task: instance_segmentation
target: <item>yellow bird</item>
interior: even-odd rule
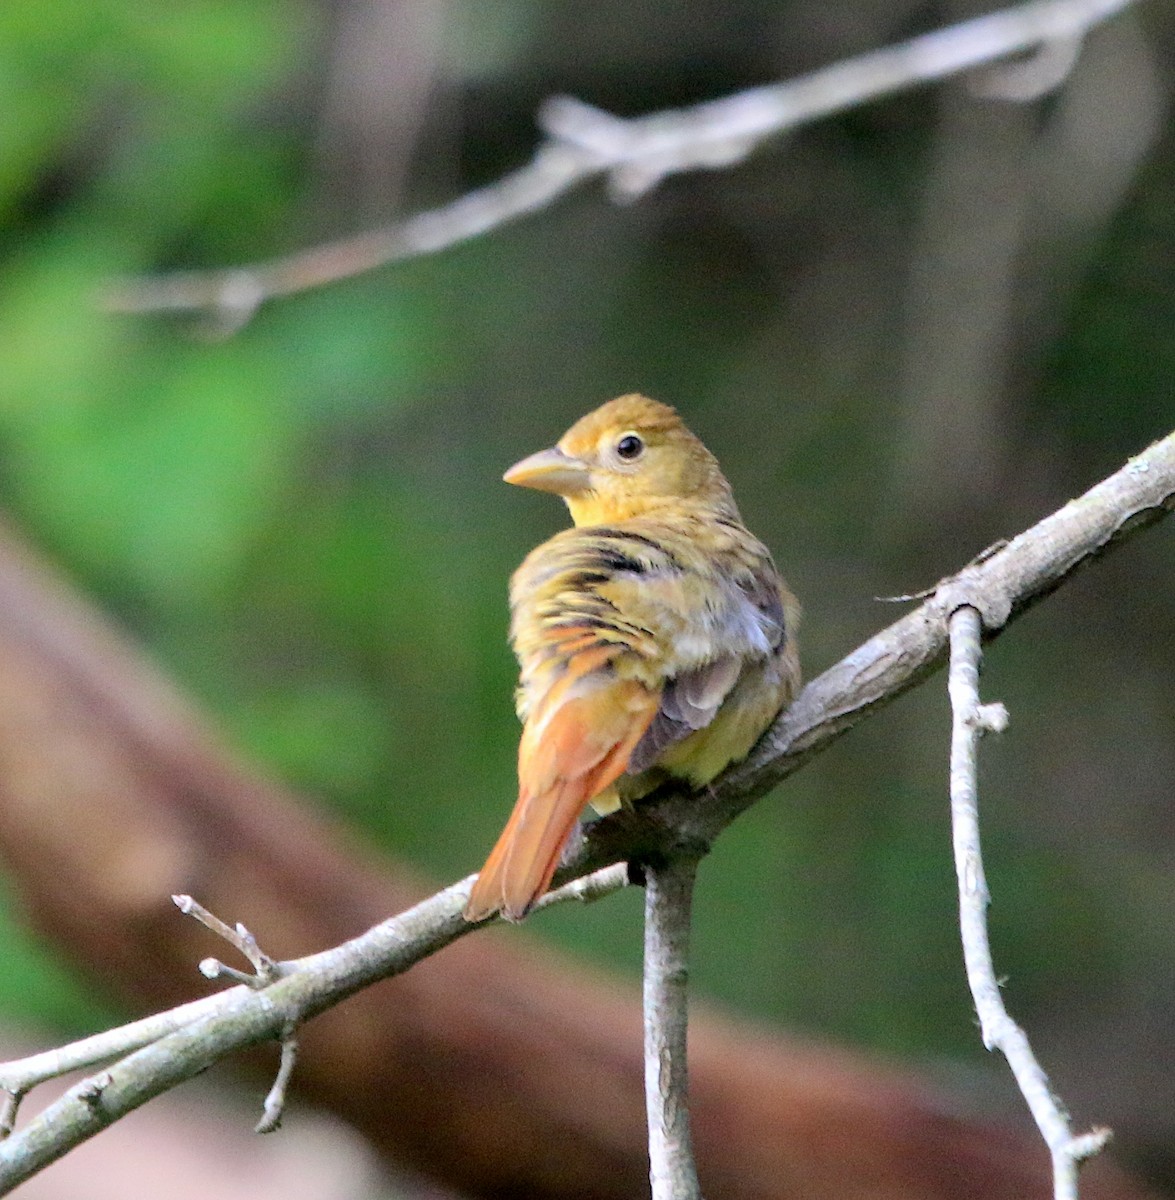
[[[509,469],[504,481],[558,494],[566,501],[575,527],[558,533],[528,555],[510,581],[511,639],[521,670],[516,702],[523,729],[519,750],[519,796],[509,821],[479,874],[463,914],[475,922],[500,911],[511,920],[521,919],[547,889],[563,849],[586,805],[605,813],[645,795],[670,776],[703,787],[730,763],[742,759],[800,685],[795,632],[799,608],[775,568],[770,553],[745,527],[717,461],[671,407],[632,393],[608,402],[576,423],[553,448],[537,452]]]

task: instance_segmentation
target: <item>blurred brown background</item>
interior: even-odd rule
[[[984,99],[960,79],[861,108],[772,142],[734,169],[675,177],[634,205],[614,207],[598,185],[463,247],[268,305],[231,338],[201,319],[105,316],[93,299],[111,277],[252,262],[455,198],[528,159],[543,97],[565,92],[628,116],[798,74],[980,11],[971,3],[598,3],[444,0],[201,0],[160,10],[121,0],[2,9],[0,14],[0,498],[17,523],[208,709],[231,742],[383,847],[444,881],[476,869],[510,805],[516,737],[504,596],[507,575],[528,548],[565,522],[552,500],[506,489],[499,474],[606,397],[636,388],[676,405],[722,461],[746,515],[804,602],[803,661],[813,676],[896,613],[873,598],[919,589],[1060,505],[1175,424],[1175,142],[1169,130],[1175,15],[1168,0],[1144,0],[1091,36],[1061,89],[1024,105]],[[983,797],[995,951],[1009,1000],[1079,1122],[1112,1124],[1122,1156],[1175,1196],[1175,544],[1163,525],[1065,587],[992,647],[983,686],[1012,710],[1009,734],[985,747]],[[696,989],[716,1005],[926,1068],[991,1113],[1020,1113],[1011,1082],[978,1043],[956,944],[946,802],[947,713],[943,685],[931,683],[854,733],[735,825],[704,867],[697,903]],[[51,1038],[107,1020],[113,1002],[28,931],[10,887],[0,997],[7,1015]],[[640,895],[540,918],[533,931],[631,976],[638,970]]]

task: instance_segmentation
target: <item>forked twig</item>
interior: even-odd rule
[[[253,974],[248,974],[212,958],[203,959],[199,965],[200,972],[208,979],[228,978],[237,983],[256,988],[265,987],[280,975],[280,965],[261,949],[255,938],[243,924],[239,922],[232,928],[188,894],[172,895],[172,900],[183,914],[189,915],[238,950],[253,965]]]

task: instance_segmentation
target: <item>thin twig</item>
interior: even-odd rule
[[[240,952],[253,966],[254,973],[249,975],[212,958],[205,959],[199,965],[200,972],[211,980],[226,977],[237,983],[253,987],[264,987],[276,977],[280,969],[276,961],[262,950],[253,934],[240,922],[231,927],[188,894],[172,895],[172,900],[183,914],[191,916]]]
[[[284,1111],[287,1090],[296,1062],[298,1045],[294,1032],[290,1028],[281,1039],[281,1054],[278,1072],[264,1103],[262,1116],[255,1127],[255,1132],[261,1134],[273,1132],[280,1127]]]
[[[616,198],[635,199],[671,174],[728,165],[748,155],[766,139],[890,95],[991,64],[1018,53],[1048,46],[1041,63],[1023,70],[1032,86],[1020,82],[1019,91],[1028,97],[1056,84],[1090,29],[1127,7],[1133,0],[1033,0],[839,62],[796,79],[750,89],[691,107],[626,120],[564,96],[546,101],[538,120],[546,136],[529,164],[450,203],[390,225],[268,261],[220,271],[194,271],[119,281],[108,287],[101,301],[109,311],[127,313],[178,311],[211,313],[228,333],[245,324],[262,303],[367,272],[399,260],[436,253],[542,209],[591,178],[605,176]],[[1003,95],[1013,95],[1017,87],[1003,78]]]
[[[573,900],[586,904],[594,902],[627,886],[630,882],[627,863],[618,862],[577,879],[572,880],[540,898],[534,908],[535,912],[551,905]]]
[[[978,678],[981,649],[982,618],[976,608],[963,603],[949,617],[950,653],[948,685],[953,717],[950,762],[950,788],[954,854],[958,881],[961,934],[968,982],[979,1018],[983,1043],[990,1050],[998,1048],[1005,1056],[1052,1156],[1055,1200],[1078,1200],[1078,1169],[1082,1161],[1101,1150],[1111,1136],[1108,1129],[1096,1129],[1080,1137],[1074,1137],[1067,1114],[1051,1090],[1047,1076],[1033,1054],[1026,1034],[1008,1014],[1001,995],[990,950],[986,913],[990,900],[981,857],[977,778],[977,743],[984,732],[1003,732],[1008,720],[1003,704],[979,704]]]
[[[175,1008],[77,1041],[61,1047],[0,1064],[0,1140],[11,1134],[20,1102],[30,1090],[51,1079],[114,1062],[218,1010],[226,993],[220,993]],[[241,925],[233,929],[189,896],[177,895],[172,898],[179,909],[231,943],[253,962],[258,974],[248,975],[209,958],[199,965],[202,974],[209,978],[227,978],[251,988],[262,986],[276,977],[280,967],[260,949],[252,935]]]
[[[0,1193],[6,1192],[131,1110],[244,1047],[274,1038],[372,983],[398,974],[474,929],[462,916],[473,875],[338,947],[282,965],[282,976],[260,992],[241,986],[154,1018],[162,1034],[111,1065],[99,1113],[72,1091],[51,1104],[0,1145]],[[619,862],[654,860],[665,853],[667,830],[675,845],[706,846],[757,798],[838,739],[847,729],[926,678],[945,659],[947,617],[959,604],[948,604],[941,593],[870,639],[808,685],[740,765],[726,773],[700,795],[673,791],[603,819],[590,828],[579,851],[556,877],[562,885]],[[1004,626],[1057,588],[1080,567],[1162,518],[1175,506],[1175,437],[1174,433],[1129,461],[1123,468],[964,572],[967,602],[983,610],[987,638],[997,637]],[[124,1038],[147,1021],[87,1041]],[[621,887],[622,872],[602,877]],[[67,1055],[68,1048],[39,1058]],[[0,1066],[0,1081],[10,1078]]]
[[[652,1200],[702,1200],[691,1143],[688,1102],[687,1053],[688,962],[692,894],[699,858],[689,854],[645,867],[646,884],[643,993],[645,1080]]]

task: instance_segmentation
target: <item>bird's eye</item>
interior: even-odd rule
[[[642,438],[633,433],[627,433],[616,443],[616,453],[621,460],[631,461],[637,458],[643,452],[645,444]]]

